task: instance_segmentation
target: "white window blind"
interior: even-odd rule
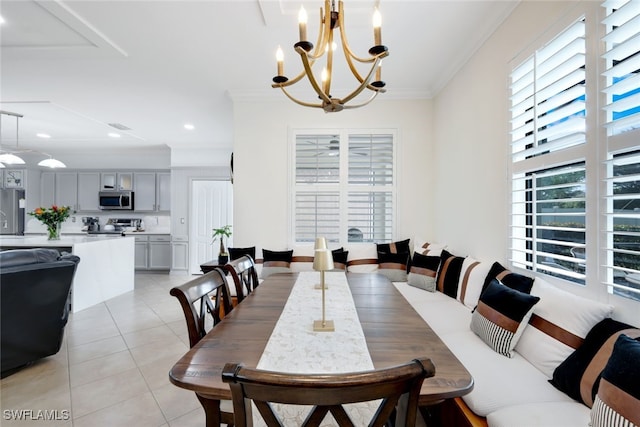
[[[585,23],[579,20],[511,72],[511,133],[513,162],[518,162],[528,158],[574,146],[585,142]]]
[[[585,230],[585,163],[517,175],[513,177],[512,218],[512,261],[515,266],[540,272],[582,284],[585,284],[585,251],[586,245]]]
[[[296,183],[338,183],[340,178],[339,175],[340,165],[339,148],[339,137],[336,135],[298,135],[296,138]]]
[[[339,192],[297,192],[295,199],[295,228],[296,241],[301,242],[314,242],[317,236],[323,236],[329,241],[338,242],[340,237],[340,196]]]
[[[607,103],[604,107],[607,115],[606,124],[609,130],[609,135],[616,135],[631,130],[640,128],[640,1],[634,0],[610,0],[603,3],[606,10],[606,17],[604,21],[606,32],[604,39],[606,50],[604,57],[606,61],[606,69],[603,74],[606,78],[606,85]]]
[[[640,150],[635,150],[616,155],[606,163],[607,169],[607,210],[606,215],[607,255],[605,265],[607,269],[607,279],[605,284],[611,287],[615,294],[640,300]]]
[[[293,230],[295,242],[309,242],[322,235],[332,242],[392,242],[394,227],[394,133],[349,133],[344,131],[334,134],[299,133],[295,138],[295,175],[293,202]]]

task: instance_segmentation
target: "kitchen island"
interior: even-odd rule
[[[49,240],[44,236],[0,236],[0,250],[32,248],[53,248],[71,253],[80,257],[80,261],[75,274],[72,289],[71,309],[74,313],[130,291],[134,289],[135,237],[95,235],[89,236],[63,235],[60,240]]]

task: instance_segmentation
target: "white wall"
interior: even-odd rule
[[[290,128],[330,129],[341,128],[360,129],[364,128],[397,129],[399,142],[398,149],[397,177],[399,186],[397,210],[398,214],[397,239],[403,239],[419,235],[425,237],[432,235],[433,214],[432,143],[431,100],[384,100],[384,93],[371,104],[361,109],[345,110],[339,113],[327,114],[321,110],[301,107],[287,100],[272,101],[235,99],[234,104],[234,245],[239,246],[254,245],[276,250],[289,247],[288,176],[290,168],[288,163]]]
[[[435,215],[435,236],[438,241],[446,242],[453,253],[460,255],[470,255],[486,261],[506,259],[508,231],[508,178],[507,169],[509,158],[509,106],[508,101],[509,61],[538,37],[576,2],[526,1],[521,3],[482,47],[438,95],[433,104],[435,136],[435,180],[438,184],[434,195]]]

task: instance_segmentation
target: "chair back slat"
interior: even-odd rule
[[[211,318],[211,327],[216,325],[222,320],[221,311],[228,314],[232,309],[231,299],[223,270],[216,268],[201,276],[197,277],[182,285],[171,289],[170,294],[178,299],[185,316],[191,348],[207,334],[207,319]]]
[[[245,255],[237,259],[230,261],[223,268],[232,276],[236,289],[237,302],[239,303],[255,289],[259,284],[258,277],[254,260],[249,255]]]
[[[229,384],[233,398],[236,427],[252,426],[251,400],[255,404],[268,427],[282,427],[282,422],[272,408],[272,403],[295,405],[313,405],[302,426],[307,427],[319,426],[330,412],[340,427],[353,427],[353,422],[342,405],[346,404],[382,400],[368,425],[372,427],[385,425],[395,410],[397,427],[407,427],[415,425],[421,387],[424,379],[435,375],[435,367],[429,358],[423,358],[390,368],[361,372],[338,374],[291,374],[248,368],[236,363],[227,363],[223,369],[222,378],[224,382]]]

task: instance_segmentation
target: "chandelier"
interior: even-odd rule
[[[6,111],[0,111],[0,130],[1,128],[1,119],[2,115],[12,116],[16,118],[16,142],[15,149],[11,150],[7,149],[6,150],[0,139],[0,168],[5,168],[5,165],[22,165],[26,163],[22,158],[16,155],[25,152],[33,152],[49,157],[41,161],[37,164],[40,166],[52,168],[66,168],[65,164],[46,153],[34,150],[21,150],[19,147],[19,119],[23,117],[22,114]]]
[[[376,7],[373,16],[374,46],[369,49],[369,57],[362,58],[355,55],[348,44],[344,23],[343,1],[338,1],[338,10],[335,9],[335,0],[331,0],[331,8],[328,0],[324,0],[324,8],[320,8],[320,27],[315,49],[313,44],[307,40],[307,15],[305,9],[301,7],[299,15],[299,35],[300,39],[294,46],[295,51],[300,55],[304,70],[294,78],[290,79],[284,75],[284,59],[282,50],[279,46],[276,54],[277,66],[277,75],[273,79],[272,87],[281,89],[286,96],[297,104],[308,107],[321,108],[326,112],[338,112],[344,109],[357,108],[368,104],[380,93],[384,93],[385,82],[381,80],[381,60],[389,54],[387,47],[381,44],[381,15]],[[334,41],[334,32],[335,28],[339,28],[341,45],[349,69],[359,84],[352,92],[341,98],[333,97],[331,91],[334,51],[337,47]],[[320,101],[310,102],[298,100],[285,89],[301,80],[306,76]],[[316,62],[326,55],[326,64],[322,71],[320,81],[314,76],[312,68]],[[346,105],[365,90],[371,91],[370,97],[363,102]],[[371,65],[366,75],[361,74],[356,67],[356,62]]]

